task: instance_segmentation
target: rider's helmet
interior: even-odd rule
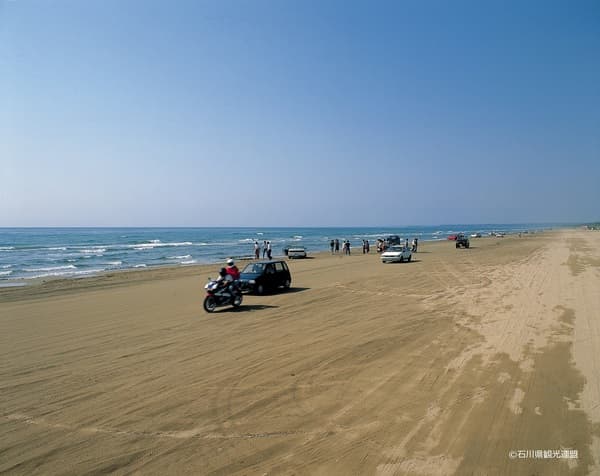
[[[234,260],[232,259],[228,259],[227,261],[227,265],[229,266],[233,266],[234,264]]]

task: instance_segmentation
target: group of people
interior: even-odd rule
[[[330,244],[331,253],[334,254],[338,254],[340,251],[340,241],[337,239],[331,239]],[[349,240],[343,240],[342,245],[342,252],[346,255],[350,255],[351,253],[351,244]]]
[[[385,252],[390,245],[385,241],[387,240],[379,239],[377,241],[377,251],[378,253]],[[417,252],[418,248],[418,238],[415,237],[412,241],[411,245],[410,246],[411,252]],[[409,240],[405,238],[405,243],[404,241],[403,245],[405,248],[409,248]]]
[[[414,237],[411,243],[410,249],[411,247],[411,252],[417,252],[418,244],[418,238]],[[405,248],[409,248],[409,242],[406,238],[404,246]]]
[[[270,260],[271,258],[272,260],[272,249],[271,242],[269,241],[264,240],[263,242],[262,249],[262,256],[264,260],[265,256]],[[254,255],[255,259],[260,259],[261,246],[257,240],[255,240],[254,247]]]
[[[368,240],[364,240],[363,238],[363,254],[368,254],[370,251],[370,244]]]
[[[340,241],[337,239],[330,239],[330,246],[331,254],[338,254],[340,251]],[[347,240],[342,241],[342,252],[346,255],[351,255],[351,243]],[[387,245],[385,241],[381,239],[377,239],[377,252],[382,252],[387,249]],[[363,254],[368,254],[370,251],[370,245],[369,240],[362,239],[362,248]],[[411,252],[417,252],[418,246],[418,238],[415,237],[412,241],[411,246]],[[404,245],[407,249],[409,246],[409,242],[407,238]]]

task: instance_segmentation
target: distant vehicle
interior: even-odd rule
[[[469,248],[470,246],[469,240],[466,235],[465,235],[461,233],[457,235],[456,236],[456,245],[455,243],[456,248],[464,247],[465,248]]]
[[[452,234],[448,236],[447,239],[452,241],[456,241],[458,236],[457,234]]]
[[[395,245],[400,245],[401,243],[401,238],[397,235],[388,235],[384,240],[384,242],[386,246],[386,248],[388,248]]]
[[[474,233],[469,236],[472,238],[480,238],[482,237],[481,233]]]
[[[393,245],[387,250],[381,254],[382,263],[399,262],[401,263],[405,261],[410,262],[412,258],[412,254],[410,248],[399,245]]]
[[[252,292],[260,295],[268,291],[272,291],[282,287],[288,289],[291,284],[291,275],[287,263],[281,260],[273,260],[250,263],[242,270],[240,277],[241,289],[246,292]]]
[[[306,250],[305,247],[297,246],[296,247],[292,247],[288,248],[287,253],[287,255],[289,259],[300,258],[306,258],[307,256]]]

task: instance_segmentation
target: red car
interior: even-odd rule
[[[454,234],[447,236],[448,241],[449,240],[456,241],[458,237],[458,235]]]

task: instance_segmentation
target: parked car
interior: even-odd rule
[[[457,234],[452,234],[448,236],[447,239],[452,241],[456,241],[458,236]]]
[[[297,247],[292,247],[288,248],[287,253],[287,255],[289,259],[300,258],[306,258],[307,256],[306,250],[305,248],[300,246],[295,246]]]
[[[392,246],[401,244],[401,238],[397,235],[391,235],[386,237],[384,241],[386,246],[386,249],[391,247]]]
[[[382,263],[398,262],[402,262],[406,261],[410,262],[412,258],[412,254],[410,248],[399,245],[393,245],[387,250],[381,254]]]
[[[273,260],[269,261],[264,261],[249,263],[242,271],[240,277],[240,282],[242,291],[263,294],[268,291],[273,291],[281,287],[288,289],[291,284],[291,275],[287,263],[281,260]]]
[[[470,247],[469,238],[465,235],[463,233],[459,233],[461,234],[458,234],[456,240],[456,245],[455,243],[456,248],[460,248],[461,246],[465,248],[469,248]]]

